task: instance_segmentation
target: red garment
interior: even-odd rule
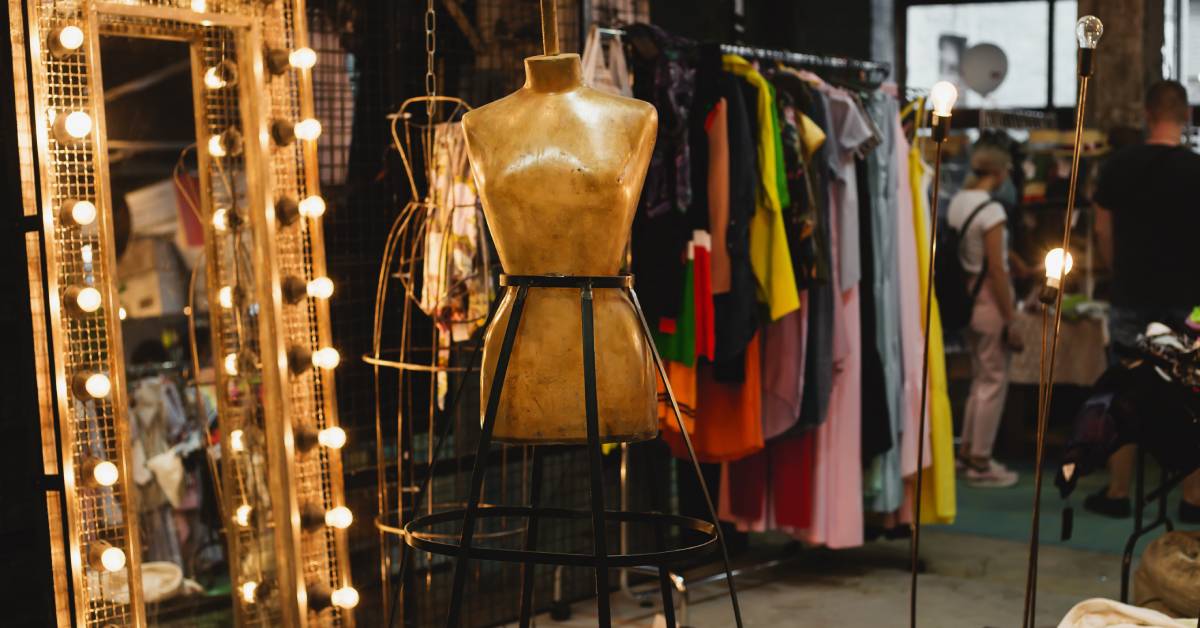
[[[707,463],[725,462],[743,458],[763,449],[764,445],[761,420],[761,372],[759,342],[757,335],[748,345],[745,354],[745,380],[740,383],[719,382],[713,377],[712,364],[699,360],[696,367],[696,380],[695,430],[691,436],[698,460]],[[676,457],[687,459],[687,451],[680,435],[672,431],[664,431],[662,435]]]
[[[693,237],[693,244],[695,323],[696,358],[705,357],[712,360],[715,354],[715,319],[713,299],[711,264],[711,237],[706,231],[695,231]]]
[[[796,437],[777,439],[770,443],[771,476],[775,522],[778,527],[799,530],[811,527],[813,516],[813,500],[815,452],[815,440],[812,432],[806,432]]]

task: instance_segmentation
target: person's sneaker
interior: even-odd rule
[[[1107,495],[1107,488],[1101,488],[1099,492],[1089,495],[1084,501],[1084,508],[1088,511],[1106,517],[1118,519],[1131,517],[1131,506],[1129,498],[1112,498]]]
[[[1180,499],[1179,518],[1182,523],[1189,524],[1200,524],[1200,505],[1192,504],[1185,500]]]
[[[968,464],[965,474],[968,485],[983,488],[1005,488],[1013,486],[1019,481],[1019,473],[1008,469],[1003,465],[993,460],[989,460],[987,464],[981,467],[972,462]]]

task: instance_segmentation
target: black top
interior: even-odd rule
[[[1094,201],[1112,213],[1114,286],[1112,303],[1123,306],[1162,307],[1191,307],[1200,305],[1200,279],[1196,274],[1196,251],[1200,245],[1200,156],[1186,148],[1158,145],[1141,145],[1126,148],[1114,154],[1103,167]]]

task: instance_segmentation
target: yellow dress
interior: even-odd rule
[[[948,393],[943,334],[937,301],[934,295],[929,332],[929,433],[931,448],[931,467],[923,474],[922,501],[922,523],[952,524],[956,516],[956,487],[952,413]],[[914,142],[909,154],[910,187],[913,195],[914,225],[916,234],[921,303],[924,304],[929,287],[927,273],[930,255],[929,236],[930,231],[928,200],[924,192],[923,182],[926,166],[921,156],[919,140]],[[918,120],[924,116],[923,103],[918,109]],[[922,306],[921,316],[923,325],[925,313]]]
[[[758,284],[760,298],[767,303],[771,319],[776,320],[800,308],[800,302],[789,251],[783,219],[779,182],[782,175],[777,114],[771,86],[744,58],[734,55],[723,55],[723,69],[747,80],[758,92],[756,107],[759,133],[757,152],[760,181],[755,211],[749,227],[751,265]]]

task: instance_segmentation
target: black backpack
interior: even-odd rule
[[[944,332],[959,332],[969,326],[975,301],[982,288],[987,269],[987,256],[984,257],[984,264],[974,285],[968,290],[967,283],[967,272],[962,266],[960,255],[960,246],[962,238],[976,218],[986,206],[996,201],[990,197],[972,211],[960,229],[956,230],[946,225],[945,229],[940,229],[937,241],[937,255],[935,263],[935,289]]]

